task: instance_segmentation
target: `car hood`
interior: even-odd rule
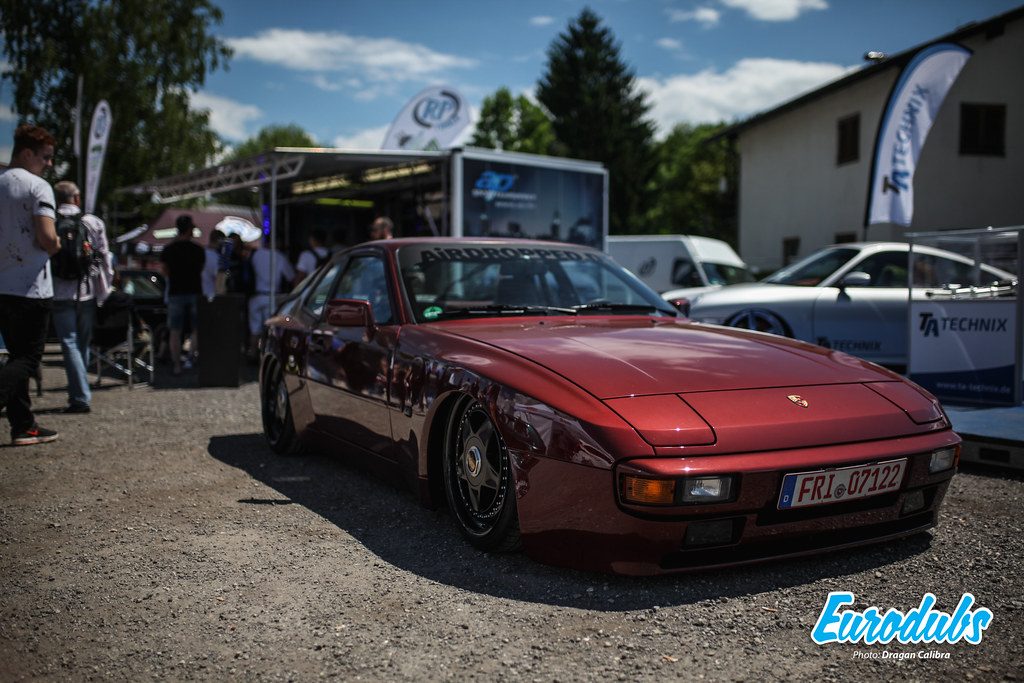
[[[821,287],[806,287],[763,283],[746,283],[727,286],[698,295],[693,301],[693,310],[723,306],[747,306],[751,304],[778,301],[791,301],[801,299],[816,299],[822,292]]]
[[[649,317],[632,316],[612,318],[579,318],[572,321],[525,319],[514,323],[506,321],[462,321],[442,324],[447,332],[482,342],[531,360],[568,379],[600,399],[645,395],[867,382],[894,379],[893,375],[851,356],[772,335],[678,321],[661,321]]]
[[[653,447],[706,447],[729,453],[803,447],[897,437],[947,427],[939,403],[896,375],[851,356],[772,335],[694,323],[631,317],[570,322],[525,320],[519,324],[483,322],[445,325],[449,331],[533,360],[598,397]]]

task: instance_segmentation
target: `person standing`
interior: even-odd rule
[[[375,219],[371,225],[369,234],[370,240],[374,240],[389,239],[393,238],[393,223],[391,219],[385,216],[380,216]]]
[[[295,271],[287,257],[279,246],[275,249],[268,245],[255,251],[250,258],[254,274],[255,292],[249,300],[249,322],[250,340],[249,355],[253,356],[258,353],[258,342],[264,321],[274,313],[274,307],[270,297],[271,283],[278,282],[276,289],[278,296],[288,292],[281,286],[295,280]],[[273,272],[271,267],[273,253]]]
[[[80,190],[72,181],[60,181],[54,187],[60,217],[81,215],[94,256],[89,272],[82,279],[74,280],[61,278],[54,274],[54,296],[52,313],[55,332],[60,340],[68,386],[68,404],[64,413],[88,413],[91,409],[91,393],[88,382],[89,355],[97,304],[101,306],[109,294],[113,273],[104,222],[92,214],[82,214]]]
[[[55,225],[55,202],[52,188],[41,176],[53,163],[55,140],[44,128],[31,124],[24,124],[16,128],[10,166],[0,174],[0,332],[7,346],[9,359],[0,371],[0,408],[6,407],[14,446],[29,445],[55,441],[58,432],[38,426],[32,413],[28,387],[30,378],[36,374],[42,358],[53,293],[49,257],[61,248]]]
[[[164,248],[160,257],[164,274],[167,278],[168,328],[173,375],[180,375],[182,371],[182,344],[186,321],[191,331],[191,351],[195,354],[198,350],[197,322],[198,301],[202,291],[201,275],[206,262],[206,255],[203,248],[191,239],[195,226],[191,215],[183,214],[176,219],[177,237]]]
[[[212,301],[218,292],[218,276],[221,270],[221,249],[226,237],[225,233],[217,229],[211,231],[205,253],[205,262],[202,274],[202,293],[205,298]]]
[[[300,253],[295,269],[296,273],[295,280],[296,285],[307,276],[313,272],[330,257],[330,252],[326,246],[326,232],[321,229],[313,229],[310,234],[308,240],[309,248]]]

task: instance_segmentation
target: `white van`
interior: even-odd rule
[[[634,273],[649,286],[667,299],[690,296],[727,285],[755,281],[745,263],[726,242],[713,238],[684,235],[644,235],[640,236],[608,236],[607,251],[614,260]]]

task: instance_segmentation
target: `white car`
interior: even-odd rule
[[[904,243],[849,243],[824,248],[756,283],[735,285],[697,296],[690,303],[688,315],[694,321],[739,327],[791,337],[849,353],[880,364],[896,367],[905,366],[907,361],[908,307],[908,245]],[[1008,284],[1016,279],[1014,274],[942,250],[915,244],[913,296],[924,298],[926,290],[957,284],[961,286],[985,286],[998,282]]]
[[[717,289],[725,285],[755,281],[746,265],[729,244],[719,239],[690,235],[641,235],[637,236],[609,236],[607,242],[609,255],[649,286],[675,305],[682,298],[691,298],[700,293]]]

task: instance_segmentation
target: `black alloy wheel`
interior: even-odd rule
[[[447,499],[463,533],[474,546],[484,551],[503,552],[519,549],[519,531],[514,484],[508,451],[484,406],[473,399],[464,399],[452,414],[449,421],[444,458],[444,481]]]
[[[268,369],[267,379],[262,386],[262,418],[265,436],[273,451],[281,455],[294,455],[300,452],[301,444],[294,427],[287,385],[280,367],[275,363]]]

